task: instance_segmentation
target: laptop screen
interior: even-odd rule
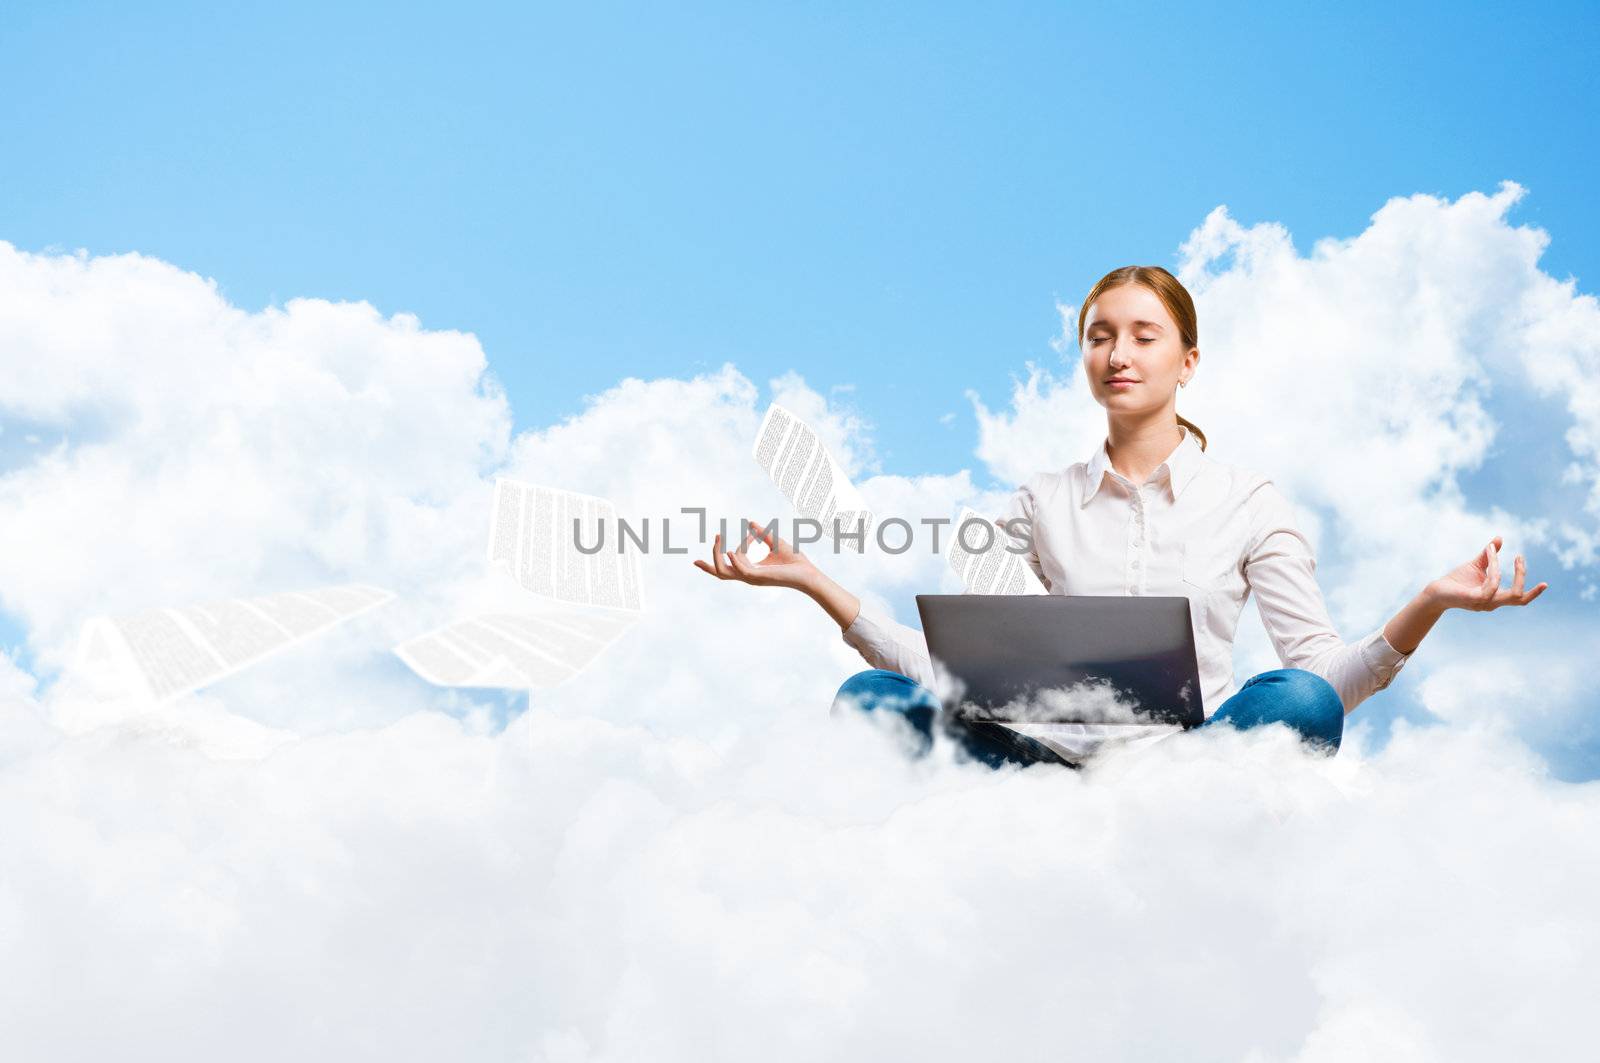
[[[1011,723],[1169,723],[1191,728],[1204,720],[1189,601],[1180,596],[991,595],[917,595],[925,637],[946,689],[939,692],[963,718]]]

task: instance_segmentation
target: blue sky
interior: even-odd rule
[[[1451,198],[1514,180],[1529,190],[1511,216],[1552,234],[1542,269],[1592,292],[1600,266],[1600,213],[1594,199],[1600,18],[1583,5],[1546,9],[1536,24],[1459,6],[1345,5],[1313,13],[1234,5],[1117,12],[1100,5],[701,7],[456,5],[443,9],[285,4],[243,12],[209,5],[9,4],[0,11],[0,237],[26,250],[139,251],[215,279],[232,303],[253,310],[299,296],[357,300],[479,336],[522,428],[554,423],[624,376],[685,377],[730,361],[757,383],[793,369],[871,423],[883,472],[912,475],[976,468],[977,427],[966,392],[1000,408],[1029,361],[1058,367],[1056,301],[1074,304],[1106,269],[1131,262],[1175,264],[1179,243],[1219,204],[1243,225],[1281,222],[1304,253],[1317,238],[1354,236],[1389,198],[1423,192]],[[1525,504],[1534,480],[1504,461],[1464,478],[1469,503]],[[1558,423],[1508,419],[1499,446],[1561,461]],[[1539,603],[1546,615],[1591,616],[1569,579]],[[1595,773],[1600,739],[1586,738],[1569,774]],[[22,631],[0,616],[0,641],[16,646]],[[1548,576],[1550,555],[1534,554],[1533,571]]]
[[[1119,12],[1102,5],[855,5],[583,6],[453,5],[448,9],[278,4],[249,11],[198,4],[10,4],[0,11],[0,236],[25,249],[140,250],[216,279],[233,302],[250,309],[302,295],[359,300],[479,335],[523,425],[551,423],[624,375],[686,374],[731,360],[756,381],[794,367],[818,390],[854,385],[850,400],[873,424],[886,473],[971,468],[976,431],[965,389],[1000,405],[1027,359],[1055,365],[1056,299],[1073,305],[1104,270],[1128,262],[1172,263],[1180,240],[1220,203],[1242,223],[1283,222],[1303,252],[1316,237],[1353,235],[1388,197],[1423,191],[1452,197],[1511,178],[1530,189],[1514,216],[1553,234],[1544,269],[1592,282],[1600,253],[1600,214],[1591,191],[1600,123],[1594,106],[1600,26],[1591,5],[1547,9],[1536,24],[1461,5],[1342,5],[1316,13],[1236,4]]]

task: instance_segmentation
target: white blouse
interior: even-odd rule
[[[1209,718],[1234,693],[1232,647],[1240,612],[1254,589],[1260,616],[1284,667],[1303,668],[1327,679],[1339,694],[1347,713],[1372,694],[1388,686],[1410,655],[1397,652],[1377,629],[1356,643],[1345,643],[1335,631],[1314,573],[1316,563],[1311,544],[1297,528],[1289,501],[1266,476],[1206,457],[1186,427],[1181,442],[1143,485],[1135,485],[1112,468],[1105,439],[1090,458],[1059,471],[1039,473],[1016,491],[1001,520],[1019,516],[1031,519],[1032,547],[1025,559],[1050,593],[1082,595],[1183,595],[1189,599],[1205,715]],[[841,635],[872,666],[896,671],[933,688],[934,674],[923,635],[864,603],[859,616]],[[1030,724],[1012,728],[1040,737],[1074,735],[1059,751],[1080,756],[1112,736],[1133,737],[1171,729],[1134,726]]]

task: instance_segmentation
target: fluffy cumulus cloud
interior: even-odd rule
[[[1600,513],[1595,494],[1600,475],[1600,303],[1537,266],[1549,235],[1507,217],[1526,191],[1508,181],[1494,194],[1469,193],[1452,202],[1423,194],[1389,201],[1353,239],[1321,239],[1303,256],[1280,224],[1240,225],[1220,206],[1183,242],[1175,272],[1195,298],[1200,324],[1200,367],[1178,410],[1207,431],[1210,456],[1269,474],[1298,507],[1302,527],[1315,546],[1334,618],[1356,635],[1379,626],[1428,580],[1470,557],[1499,533],[1507,584],[1514,554],[1527,553],[1534,578],[1592,587]],[[975,401],[981,432],[979,454],[1004,480],[1021,481],[1037,470],[1085,459],[1104,436],[1104,412],[1095,405],[1075,354],[1078,306],[1062,306],[1061,350],[1075,356],[1062,372],[1035,366],[1016,386],[1010,410],[991,411]],[[1544,628],[1533,638],[1526,618],[1476,628],[1498,647],[1513,639],[1535,654],[1592,652]],[[1239,653],[1250,672],[1275,666],[1270,646],[1252,611],[1241,626]],[[1566,700],[1568,726],[1584,729],[1592,700]],[[1557,674],[1580,658],[1550,662]]]
[[[1582,1058],[1600,934],[1589,898],[1600,882],[1600,783],[1560,781],[1546,755],[1594,693],[1564,652],[1597,632],[1593,617],[1565,615],[1556,663],[1531,661],[1536,615],[1493,657],[1451,616],[1408,667],[1420,722],[1354,726],[1338,758],[1305,756],[1282,731],[1194,733],[1069,772],[1046,764],[994,773],[943,746],[913,762],[897,721],[827,715],[833,689],[862,663],[803,596],[714,581],[696,569],[698,518],[790,515],[748,452],[766,402],[775,398],[811,420],[880,511],[934,517],[998,506],[1008,484],[1086,453],[1103,425],[1071,376],[1036,371],[1007,411],[983,411],[982,476],[874,477],[870,425],[790,374],[761,389],[731,366],[690,379],[623,380],[570,421],[517,436],[476,340],[355,305],[306,300],[253,314],[228,305],[209,282],[149,258],[29,255],[0,244],[0,355],[7,367],[0,501],[0,602],[26,634],[25,655],[0,660],[0,1023],[17,1058],[482,1058],[536,1060],[1062,1057],[1262,1060]],[[1473,503],[1461,479],[1496,462],[1493,390],[1520,375],[1490,339],[1547,322],[1545,357],[1593,365],[1592,303],[1537,273],[1539,236],[1508,224],[1509,189],[1493,197],[1390,202],[1359,237],[1298,257],[1280,229],[1244,230],[1214,213],[1185,245],[1183,274],[1201,302],[1204,381],[1184,395],[1227,459],[1271,470],[1306,512],[1340,624],[1376,623],[1408,581],[1460,560],[1496,530],[1555,552],[1573,547],[1545,512]],[[486,725],[488,697],[437,693],[396,666],[386,647],[486,594],[482,542],[495,473],[604,495],[659,536],[644,562],[646,617],[578,679],[541,693],[504,728]],[[173,703],[91,712],[60,673],[86,614],[348,579],[394,587],[400,598],[342,631]],[[817,553],[842,583],[889,604],[947,579],[937,556]],[[1550,392],[1572,460],[1548,473],[1574,500],[1561,519],[1592,534],[1592,398]],[[1319,372],[1330,378],[1303,407],[1267,399]],[[1402,355],[1410,381],[1374,389],[1370,376]],[[1307,430],[1339,443],[1290,447]]]
[[[409,314],[385,318],[368,305],[301,300],[253,314],[229,305],[212,282],[145,256],[28,255],[0,242],[0,352],[8,385],[0,401],[6,464],[0,479],[0,607],[21,623],[40,670],[56,671],[69,661],[82,619],[91,614],[351,581],[390,585],[419,602],[467,578],[480,555],[487,487],[480,474],[502,463],[509,444],[509,412],[473,336],[424,329]],[[337,636],[315,653],[295,655],[298,674],[257,674],[234,692],[270,716],[306,706],[305,718],[355,722],[365,715],[334,684],[371,671],[372,655],[360,642]],[[403,611],[391,611],[365,625],[401,630]],[[385,712],[421,702],[397,686]]]

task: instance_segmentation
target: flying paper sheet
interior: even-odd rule
[[[484,614],[448,624],[395,647],[396,654],[421,677],[439,686],[548,688],[574,675],[591,663],[605,647],[618,638],[639,617],[625,613],[572,613],[555,614]]]
[[[566,602],[632,610],[642,610],[637,543],[621,535],[614,506],[607,499],[497,477],[494,490],[488,548],[489,563],[510,571],[521,587],[539,596]]]
[[[546,688],[576,675],[642,616],[639,548],[634,538],[621,536],[614,505],[608,499],[497,477],[491,506],[487,556],[490,567],[505,571],[542,603],[538,612],[493,611],[458,619],[395,646],[394,653],[421,678],[444,687]]]
[[[967,594],[1044,594],[1048,592],[1027,562],[1023,554],[1010,552],[1006,547],[1012,539],[1006,531],[968,507],[963,507],[952,530],[946,556],[950,567],[960,578]],[[992,534],[987,534],[980,525],[986,525]],[[962,533],[969,521],[974,523]]]
[[[752,455],[801,516],[819,521],[825,533],[863,553],[873,518],[862,498],[813,430],[791,412],[774,402],[767,411],[753,445]]]
[[[351,584],[256,597],[215,601],[178,608],[159,608],[125,616],[95,617],[86,622],[81,635],[78,662],[92,681],[102,688],[138,690],[158,699],[174,698],[232,674],[394,598],[391,592],[370,586]]]

